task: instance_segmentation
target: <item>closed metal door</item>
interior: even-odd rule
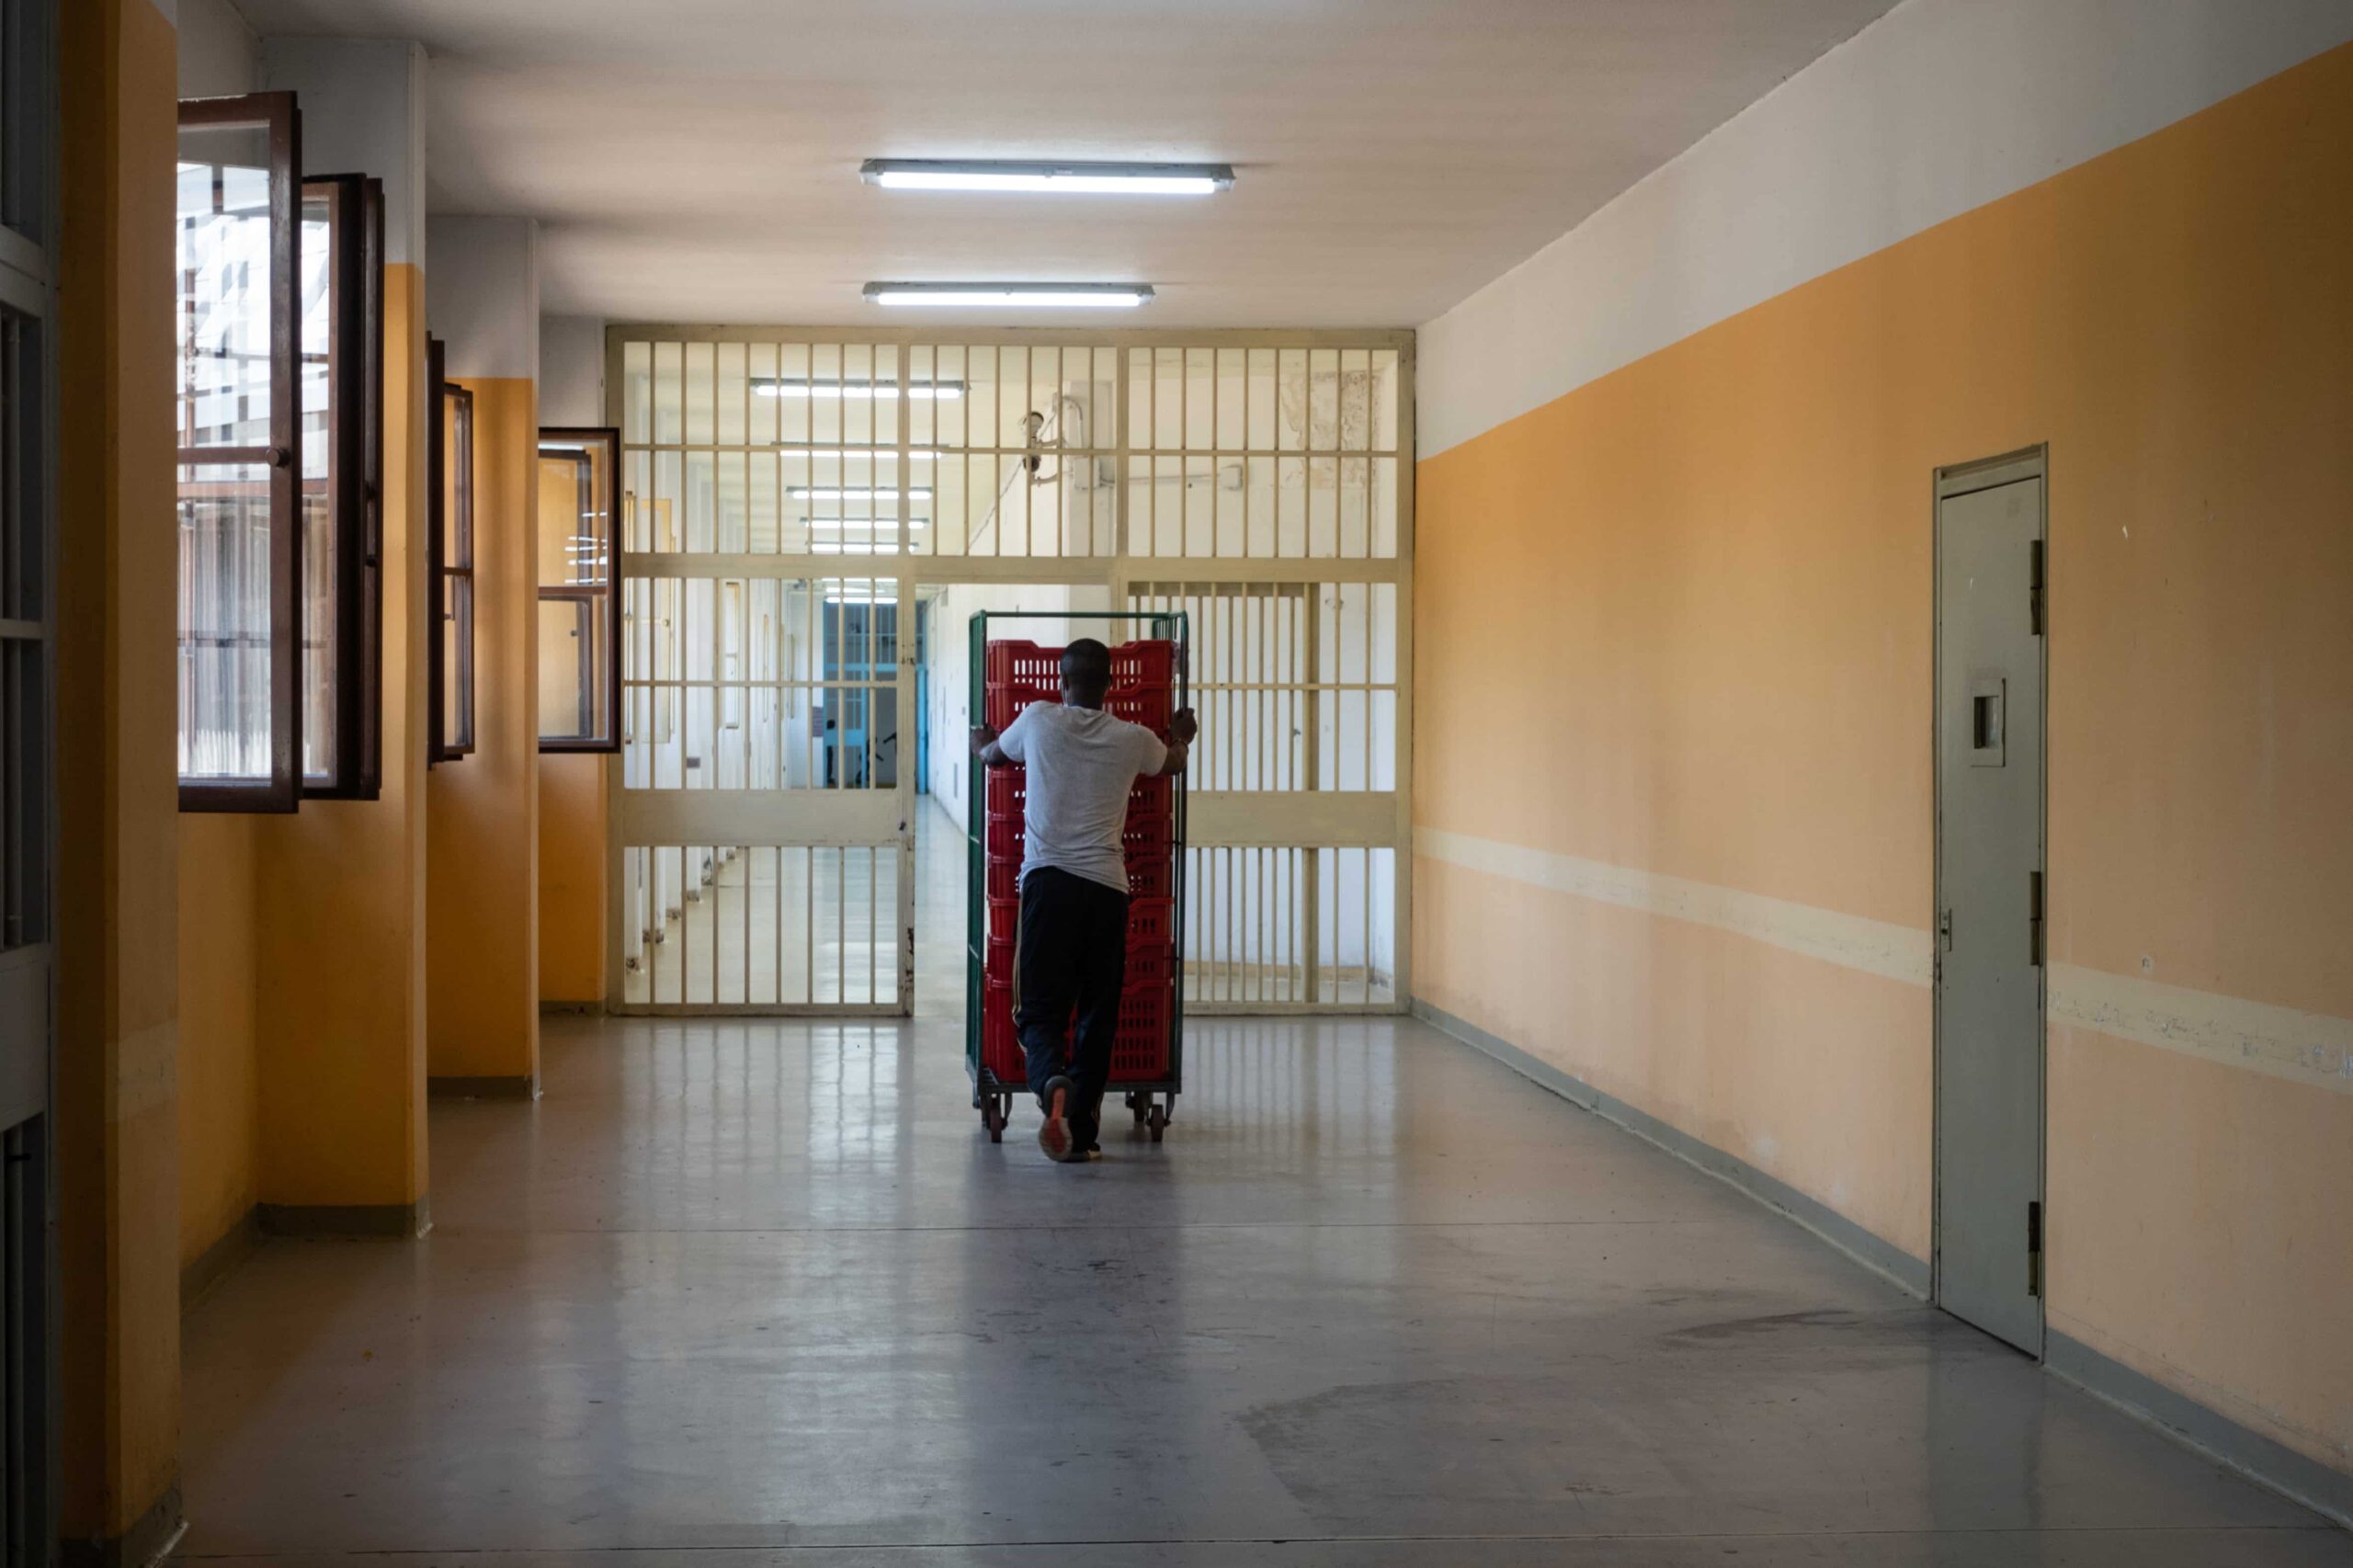
[[[2033,1355],[2042,1353],[2043,1041],[2044,685],[2041,585],[2045,480],[2040,453],[1940,473],[1937,514],[1937,642],[1936,1297],[1943,1308]]]

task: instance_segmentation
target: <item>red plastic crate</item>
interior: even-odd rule
[[[988,769],[986,773],[985,812],[988,818],[1021,819],[1026,806],[1026,768],[1018,764]]]
[[[1126,820],[1122,831],[1122,846],[1130,862],[1143,858],[1165,858],[1172,851],[1174,822],[1165,812],[1156,816],[1131,814]]]
[[[1018,903],[1020,865],[1017,858],[1010,860],[991,858],[986,861],[984,896],[993,903],[1008,901]]]
[[[1139,777],[1131,790],[1127,810],[1131,821],[1139,816],[1166,815],[1171,813],[1174,780],[1166,777]]]
[[[1174,642],[1165,640],[1145,640],[1120,644],[1109,650],[1113,688],[1139,686],[1172,687],[1174,683],[1176,669]]]
[[[1018,815],[1010,817],[990,816],[985,824],[985,852],[991,861],[1007,860],[1017,867],[1023,857],[1025,837],[1025,819]]]
[[[983,1063],[1001,1082],[1017,1085],[1026,1082],[1024,1057],[1016,1034],[1012,1013],[1010,983],[985,982],[983,995]]]
[[[1142,986],[1131,985],[1122,995],[1118,1033],[1112,1055],[1110,1083],[1165,1080],[1168,1075],[1174,1001],[1174,988],[1165,983]]]
[[[1175,955],[1172,944],[1155,943],[1139,948],[1131,944],[1125,959],[1124,990],[1132,991],[1148,987],[1168,988],[1175,979]]]
[[[984,940],[984,978],[990,982],[1011,982],[1016,958],[1019,906],[1017,899],[992,900],[987,904],[987,926]]]
[[[1127,942],[1131,952],[1154,945],[1173,946],[1175,935],[1175,907],[1173,898],[1164,897],[1139,898],[1131,899]]]
[[[1168,849],[1165,846],[1156,851],[1147,849],[1140,852],[1131,847],[1126,865],[1131,899],[1169,899],[1174,897],[1173,861]]]
[[[1059,690],[1062,648],[1044,646],[1029,641],[1007,639],[990,642],[985,647],[983,671],[985,686],[992,687],[1019,684],[1043,686]]]
[[[1107,696],[1104,706],[1106,711],[1118,718],[1142,725],[1165,739],[1173,711],[1173,688],[1165,685],[1146,687],[1115,687]]]
[[[1029,683],[990,684],[984,688],[984,723],[1000,733],[1010,726],[1021,711],[1036,702],[1061,703],[1058,677],[1054,685],[1040,685]]]

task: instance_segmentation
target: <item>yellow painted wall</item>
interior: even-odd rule
[[[2343,1018],[2353,1016],[2353,50],[2338,50],[2151,136],[1790,290],[1420,464],[1416,573],[1417,824],[1926,931],[1932,900],[1932,470],[2042,441],[2051,444],[2050,848],[2053,961]],[[1712,927],[1531,886],[1424,854],[1415,858],[1416,993],[1806,1191],[1917,1256],[1930,1244],[1929,991]],[[2339,1309],[2353,1287],[2353,1094],[2054,1023],[2049,1059],[2050,1324],[2325,1462],[2353,1470],[2353,1349]]]
[[[150,0],[80,0],[60,8],[62,190],[59,276],[59,548],[56,617],[59,808],[56,1079],[62,1318],[62,1532],[70,1541],[115,1541],[140,1526],[148,1551],[176,1518],[179,1353],[176,927],[178,923],[171,367],[176,37]]]
[[[178,820],[178,1123],[181,1163],[179,1260],[184,1267],[239,1224],[260,1199],[259,1094],[256,1033],[254,816],[196,813]]]
[[[540,758],[540,994],[544,1002],[601,1004],[605,994],[607,886],[607,757],[597,755],[553,753]],[[573,485],[541,483],[538,498],[537,568],[541,581],[563,580],[563,551],[578,526]],[[552,699],[564,700],[574,690],[567,684]],[[540,648],[543,670],[549,648]]]
[[[607,941],[607,757],[601,755],[548,754],[540,758],[540,995],[547,1002],[600,1004],[605,997]]]
[[[471,756],[435,767],[428,778],[428,1060],[435,1077],[537,1079],[539,1041],[539,945],[540,761],[537,746],[537,385],[530,379],[466,378],[474,394],[477,747]]]
[[[375,802],[306,801],[297,814],[256,824],[259,1108],[262,1200],[271,1206],[395,1209],[420,1202],[427,1188],[424,1069],[425,884],[424,644],[416,633],[424,601],[424,283],[420,267],[392,263],[385,276],[385,555],[381,792]]]

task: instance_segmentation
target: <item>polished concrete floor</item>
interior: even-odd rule
[[[437,1102],[432,1131],[434,1233],[422,1243],[270,1243],[201,1303],[187,1324],[188,1557],[285,1562],[867,1568],[1612,1564],[2353,1565],[2353,1539],[2043,1374],[1699,1173],[1411,1021],[1199,1023],[1189,1037],[1189,1089],[1163,1146],[1113,1128],[1099,1165],[1046,1165],[1023,1122],[991,1146],[967,1105],[954,971],[927,940],[913,1025],[550,1019],[540,1103]],[[955,880],[926,837],[922,900],[926,935],[961,930]]]

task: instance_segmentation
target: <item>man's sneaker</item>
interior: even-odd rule
[[[1044,1116],[1039,1133],[1040,1146],[1049,1158],[1058,1162],[1066,1162],[1074,1158],[1074,1142],[1067,1116],[1068,1102],[1074,1093],[1074,1086],[1067,1077],[1058,1075],[1048,1080],[1041,1100]],[[1085,1158],[1083,1152],[1076,1157]]]

